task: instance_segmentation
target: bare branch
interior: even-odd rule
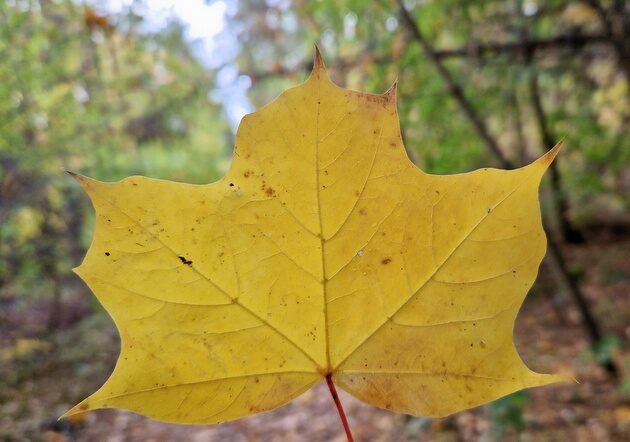
[[[451,74],[445,66],[442,59],[438,57],[432,46],[421,32],[416,22],[405,7],[402,0],[399,0],[399,4],[402,21],[415,40],[420,44],[427,58],[433,65],[446,85],[451,95],[458,103],[460,107],[488,148],[498,161],[503,168],[513,169],[515,166],[505,155],[500,148],[497,141],[490,133],[484,121],[477,113],[472,104],[466,97],[460,85],[456,82]]]
[[[574,51],[590,44],[607,43],[609,40],[608,36],[601,34],[575,34],[557,35],[546,39],[539,39],[502,43],[471,44],[463,47],[447,49],[434,49],[435,57],[442,59],[469,57],[490,57],[502,55],[515,56],[520,56],[537,51],[570,49]],[[279,76],[293,75],[299,73],[309,73],[312,66],[309,62],[292,68],[281,67],[268,71],[245,71],[244,74],[249,76],[255,82]],[[357,67],[364,63],[366,59],[329,60],[329,64],[341,70]],[[395,61],[391,56],[386,55],[373,58],[371,62],[378,64],[390,64]]]

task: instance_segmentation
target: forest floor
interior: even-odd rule
[[[538,281],[519,314],[515,330],[515,341],[524,360],[534,371],[567,373],[575,377],[580,384],[565,383],[534,389],[443,419],[414,418],[365,405],[344,392],[340,395],[357,441],[456,441],[499,440],[599,442],[630,440],[630,236],[626,231],[623,235],[593,234],[585,245],[567,247],[564,251],[570,258],[571,268],[576,270],[594,313],[602,324],[610,346],[603,352],[611,355],[623,374],[615,381],[598,365],[598,355],[592,351],[578,312],[570,298],[559,290],[548,267],[543,264]],[[18,296],[0,298],[0,441],[241,441],[344,441],[345,437],[328,390],[322,383],[280,409],[216,426],[187,426],[162,424],[129,412],[102,409],[69,421],[57,421],[57,417],[102,384],[114,365],[118,347],[118,338],[112,323],[82,284],[75,280],[63,294],[63,324],[54,334],[46,331],[47,302],[43,299],[36,304],[21,302]]]

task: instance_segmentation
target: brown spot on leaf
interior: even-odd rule
[[[391,258],[387,257],[388,258],[384,258],[381,262],[382,265],[385,265],[389,264],[392,260]]]
[[[184,257],[182,256],[178,256],[178,257],[183,264],[188,265],[190,266],[192,263],[192,261],[188,260]]]

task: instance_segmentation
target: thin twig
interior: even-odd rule
[[[556,211],[556,216],[564,240],[569,243],[583,243],[585,240],[581,232],[573,225],[568,216],[570,209],[567,195],[562,185],[562,181],[558,164],[558,158],[550,164],[551,179],[551,183],[554,193],[554,207]],[[551,146],[556,142],[548,123],[548,119],[543,107],[539,83],[538,74],[534,68],[531,75],[529,83],[530,95],[535,118],[541,137],[544,146]],[[531,56],[527,56],[530,63],[531,63]]]
[[[484,121],[480,118],[470,102],[465,96],[461,87],[454,79],[442,61],[436,54],[432,46],[424,36],[420,30],[416,22],[405,7],[402,0],[398,0],[401,15],[403,23],[422,48],[426,56],[433,65],[446,85],[453,98],[457,101],[460,107],[488,148],[494,155],[497,159],[502,167],[508,169],[515,169],[515,164],[507,158],[500,148],[496,140],[490,133]]]
[[[531,52],[542,50],[579,49],[590,44],[608,43],[608,36],[601,34],[592,34],[570,33],[547,38],[503,43],[494,42],[482,44],[469,44],[455,48],[434,49],[435,55],[441,60],[471,57],[476,58],[506,55],[515,57],[517,61],[523,59],[522,55]],[[264,81],[265,79],[311,72],[312,63],[304,63],[294,67],[279,66],[275,69],[264,71],[249,70],[242,72],[255,82]],[[358,67],[367,60],[360,57],[353,57],[349,59],[329,60],[330,65],[340,70]],[[372,58],[370,62],[379,65],[388,65],[396,61],[391,55],[380,55]]]
[[[581,315],[583,324],[586,329],[593,348],[596,350],[602,341],[603,335],[600,325],[592,313],[586,297],[582,291],[575,276],[571,274],[566,264],[566,261],[559,246],[551,235],[548,232],[547,236],[548,254],[549,258],[558,271],[560,278],[571,294]],[[619,371],[612,360],[608,360],[599,362],[605,370],[614,378],[619,377]],[[544,226],[546,231],[551,231],[548,227]]]

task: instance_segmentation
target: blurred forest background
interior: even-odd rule
[[[384,92],[398,77],[399,113],[408,155],[424,170],[435,173],[456,173],[489,166],[511,168],[526,164],[563,139],[564,149],[543,184],[544,218],[551,242],[538,281],[520,313],[515,332],[517,345],[529,366],[538,371],[571,373],[581,384],[552,386],[514,394],[486,406],[438,420],[408,417],[369,407],[343,395],[357,440],[435,440],[630,441],[630,2],[615,0],[375,0],[281,0],[195,1],[188,4],[211,8],[210,44],[203,45],[181,14],[166,15],[156,26],[151,5],[177,2],[155,1],[0,0],[0,441],[137,440],[345,440],[328,392],[318,387],[280,410],[216,427],[163,425],[123,411],[102,411],[59,423],[57,417],[102,384],[114,364],[119,340],[110,319],[71,268],[79,264],[92,236],[93,211],[86,196],[63,170],[71,170],[103,180],[117,180],[132,174],[197,183],[212,182],[228,168],[236,125],[242,114],[264,105],[285,89],[305,79],[312,65],[313,43],[318,42],[333,78],[339,85],[375,93]]]

